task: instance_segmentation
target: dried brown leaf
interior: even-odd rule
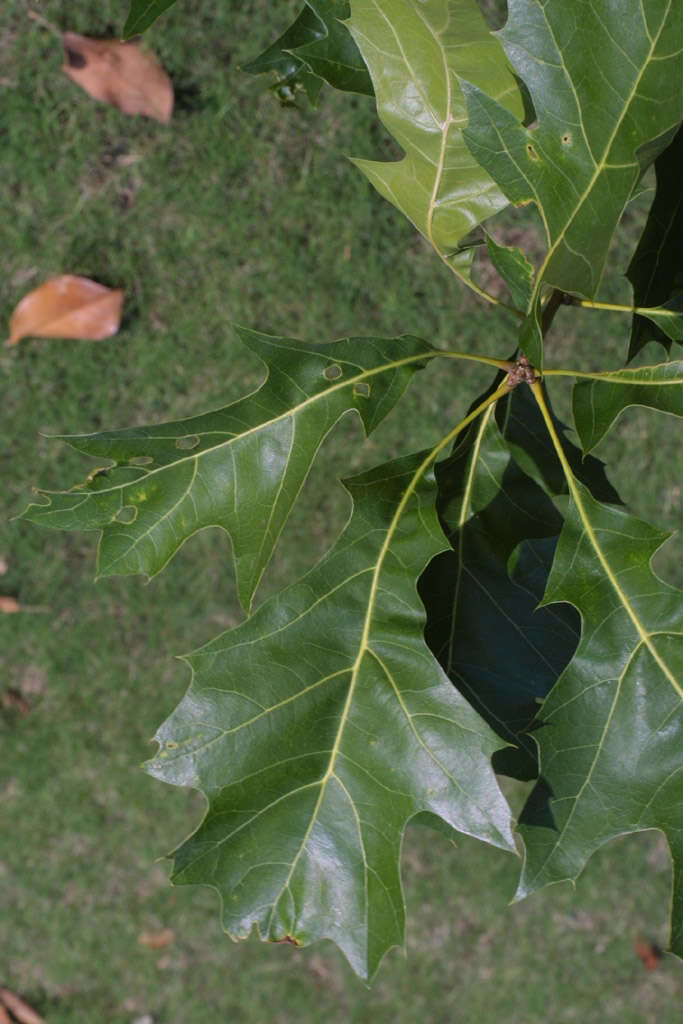
[[[124,293],[118,289],[111,289],[89,279],[72,275],[62,275],[51,279],[29,293],[19,302],[10,320],[10,336],[5,345],[14,345],[27,336],[80,339],[98,341],[115,334],[119,326]]]
[[[20,1024],[46,1024],[45,1020],[20,997],[6,988],[0,988],[0,1001],[8,1011],[9,1010]]]
[[[174,931],[168,928],[158,932],[143,932],[138,937],[139,944],[149,949],[160,949],[165,947],[172,943],[174,938]]]
[[[654,970],[659,967],[662,957],[662,951],[656,944],[642,939],[637,939],[634,944],[635,952],[640,959],[647,970]]]
[[[19,691],[13,688],[9,688],[3,692],[1,700],[2,707],[6,710],[18,711],[22,715],[27,714],[30,710],[30,706],[26,700]]]
[[[20,606],[18,601],[14,597],[6,595],[0,595],[0,613],[4,613],[8,614],[20,612]]]
[[[165,123],[169,122],[173,109],[174,95],[171,80],[152,53],[135,43],[123,43],[115,39],[92,39],[67,31],[62,36],[65,58],[63,69],[67,75],[93,98],[110,104],[130,115],[144,115]]]

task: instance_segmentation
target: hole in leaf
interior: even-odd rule
[[[166,741],[165,746],[167,750],[172,750],[177,749],[178,745],[179,744],[175,741],[170,740]]]
[[[528,144],[526,148],[529,155],[533,160],[538,160],[539,158],[538,154],[532,144]]]
[[[342,371],[341,367],[337,364],[333,364],[325,368],[323,372],[323,376],[328,380],[332,381],[338,379],[342,375]]]
[[[124,506],[115,514],[113,521],[119,522],[125,524],[130,524],[134,522],[138,515],[138,510],[135,506],[129,505],[128,506]]]
[[[564,145],[568,145],[572,142],[572,138],[571,134],[567,132],[562,137],[562,141]]]
[[[359,382],[354,385],[353,391],[355,395],[358,395],[366,398],[370,396],[371,391],[370,384],[363,382]]]
[[[154,461],[152,457],[148,456],[137,456],[129,459],[129,465],[136,466],[142,466],[150,464]]]
[[[199,435],[187,435],[187,436],[176,439],[176,448],[183,450],[189,450],[194,448],[199,444],[200,440]]]

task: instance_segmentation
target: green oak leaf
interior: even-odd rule
[[[294,54],[293,50],[302,43],[317,39],[319,21],[310,7],[305,6],[293,24],[270,46],[257,57],[241,67],[243,71],[256,75],[274,71],[278,78],[272,89],[282,101],[295,101],[297,87],[303,88],[312,106],[316,105],[323,81],[308,68],[306,64]]]
[[[582,636],[575,655],[544,703],[540,716],[542,723],[533,734],[539,746],[541,778],[521,815],[519,830],[527,850],[517,896],[522,897],[550,883],[576,878],[593,852],[612,838],[631,832],[657,828],[666,835],[675,861],[672,950],[683,955],[683,717],[683,616],[680,592],[654,576],[649,561],[667,536],[621,509],[600,504],[570,475],[572,501],[559,542],[543,604],[569,601],[582,615]]]
[[[348,19],[350,12],[349,0],[305,0],[317,17],[318,29],[315,41],[306,42],[296,48],[296,55],[306,63],[314,73],[338,90],[355,92],[366,95],[373,95],[372,81],[359,50],[347,27],[342,23],[342,19]]]
[[[149,27],[163,13],[174,4],[177,0],[130,0],[130,7],[123,31],[123,38],[128,39],[141,33]]]
[[[552,498],[564,500],[569,490],[566,478],[536,402],[528,386],[519,386],[512,391],[506,402],[499,402],[496,408],[496,417],[507,446],[520,468]],[[614,504],[621,504],[620,497],[606,476],[604,463],[593,455],[584,456],[580,448],[567,437],[567,428],[554,414],[547,395],[543,389],[554,428],[560,438],[564,454],[574,474],[591,492],[598,500]]]
[[[523,99],[498,41],[489,30],[475,0],[366,0],[352,0],[349,26],[372,77],[380,119],[405,151],[404,159],[394,162],[354,160],[381,194],[402,211],[459,274],[468,276],[473,249],[458,250],[462,239],[481,222],[507,205],[507,200],[489,175],[472,157],[464,143],[462,130],[466,122],[465,100],[457,79],[469,78],[496,97],[514,117],[523,117]]]
[[[500,36],[508,58],[530,92],[538,122],[526,127],[476,80],[464,84],[470,120],[464,136],[471,152],[515,205],[535,202],[545,223],[549,248],[537,278],[537,293],[542,283],[591,298],[596,293],[602,276],[609,245],[624,208],[644,170],[670,142],[683,113],[683,6],[676,0],[586,0],[580,4],[560,0],[509,0],[509,19]]]
[[[659,328],[658,336],[651,332],[651,337],[660,338],[662,334],[666,339],[665,346],[668,350],[670,339],[679,342],[683,342],[683,295],[678,295],[662,306],[640,310],[640,315],[645,317]],[[647,337],[647,330],[642,336]]]
[[[606,434],[627,406],[640,405],[678,416],[683,416],[683,361],[679,360],[652,366],[642,367],[592,375],[590,379],[579,380],[573,389],[573,417],[584,453],[591,451]]]
[[[437,351],[423,341],[409,336],[394,339],[354,338],[316,346],[238,328],[240,339],[268,366],[268,376],[258,391],[220,410],[176,422],[95,434],[63,437],[72,447],[94,457],[114,460],[114,467],[94,472],[84,483],[64,492],[39,492],[47,503],[30,505],[22,516],[39,524],[67,529],[102,530],[97,563],[99,576],[140,573],[156,575],[190,536],[206,526],[221,526],[231,537],[240,600],[247,609],[322,440],[341,416],[355,409],[369,434],[400,399],[412,376]]]
[[[506,849],[514,849],[507,806],[493,776],[489,757],[501,742],[453,687],[424,643],[424,612],[415,584],[429,559],[446,545],[435,510],[436,489],[429,452],[410,456],[378,467],[345,483],[354,502],[351,520],[331,551],[300,581],[264,603],[251,618],[188,657],[193,676],[187,695],[156,735],[161,748],[147,770],[171,784],[201,788],[208,801],[207,815],[197,830],[174,854],[174,882],[209,884],[220,892],[224,927],[235,938],[245,938],[255,925],[263,939],[304,944],[327,937],[338,944],[359,976],[372,977],[387,949],[403,942],[404,908],[399,869],[402,832],[412,816],[436,815],[452,828]]]
[[[526,311],[531,303],[535,270],[533,266],[519,248],[500,245],[488,233],[486,239],[489,255],[494,266],[503,279],[509,290],[516,308],[521,311]]]
[[[274,70],[279,77],[275,89],[300,84],[305,88],[313,105],[324,80],[336,89],[372,95],[372,85],[367,69],[352,37],[341,21],[349,16],[349,0],[307,0],[306,4],[293,24],[274,43],[255,59],[242,66],[243,70],[254,75]]]
[[[532,302],[532,307],[519,328],[518,335],[518,344],[520,349],[528,358],[532,366],[539,371],[543,371],[543,351],[544,347],[540,308],[538,302]]]
[[[453,550],[440,554],[430,563],[419,584],[427,612],[426,640],[452,682],[504,741],[514,745],[496,753],[493,763],[497,772],[524,780],[537,775],[537,754],[534,742],[526,733],[538,711],[538,701],[545,698],[572,655],[579,637],[576,613],[568,605],[539,609],[562,520],[550,498],[515,464],[491,410],[471,426],[448,459],[437,467],[440,519]]]
[[[656,307],[666,304],[678,293],[683,292],[683,190],[681,186],[681,168],[683,164],[683,127],[680,127],[673,141],[655,161],[657,188],[644,231],[627,271],[627,276],[633,286],[635,307]],[[636,314],[633,321],[628,358],[632,359],[649,340],[657,339],[668,351],[671,337],[665,322],[659,323],[655,317],[650,317],[661,329],[653,329],[648,320]],[[683,340],[682,335],[675,340]]]

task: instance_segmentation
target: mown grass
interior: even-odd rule
[[[22,692],[30,711],[5,706],[0,719],[3,826],[0,835],[2,982],[24,994],[54,1024],[128,1022],[147,1012],[160,1024],[307,1020],[354,1021],[650,1021],[670,1019],[680,985],[680,966],[670,960],[648,975],[632,952],[635,935],[665,943],[670,879],[667,850],[655,834],[627,838],[600,851],[574,891],[562,885],[509,908],[517,867],[513,859],[468,839],[456,851],[439,835],[411,829],[404,844],[409,958],[393,951],[369,992],[357,981],[339,953],[329,944],[298,952],[288,946],[234,945],[222,934],[213,892],[169,887],[161,855],[182,838],[202,814],[198,795],[160,785],[137,767],[153,751],[148,739],[184,692],[188,673],[172,656],[193,648],[239,619],[226,537],[210,530],[195,537],[149,587],[134,577],[93,583],[95,536],[51,533],[8,519],[25,506],[32,485],[68,486],[87,472],[82,457],[43,436],[177,417],[226,403],[257,384],[261,369],[233,339],[231,321],[308,339],[410,332],[466,349],[484,345],[494,355],[512,350],[512,326],[462,294],[406,223],[375,195],[342,154],[395,155],[368,101],[326,94],[318,111],[282,112],[261,84],[236,69],[283,28],[297,4],[179,3],[148,37],[177,84],[179,103],[170,127],[128,118],[91,101],[61,74],[58,40],[27,18],[28,5],[14,1],[0,13],[0,124],[3,158],[0,235],[5,268],[0,284],[2,323],[25,292],[55,272],[81,273],[127,290],[121,334],[104,343],[28,340],[0,355],[3,390],[0,444],[6,513],[0,526],[0,554],[8,564],[0,588],[32,610],[0,620],[1,689]],[[263,587],[263,596],[297,576],[330,542],[349,510],[335,478],[434,440],[487,381],[479,370],[426,371],[395,415],[362,447],[356,423],[342,422],[325,446]],[[676,524],[675,447],[668,418],[631,409],[605,444],[619,489],[638,512],[667,528]],[[562,310],[553,359],[602,367],[622,360],[628,326],[620,319]],[[121,28],[126,2],[40,3],[40,12],[61,27],[96,35]],[[139,945],[138,935],[168,927],[176,934],[171,945],[155,952]],[[669,544],[659,568],[671,578],[676,574],[676,549]]]

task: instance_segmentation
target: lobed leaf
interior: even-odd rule
[[[341,20],[349,16],[349,0],[306,0],[306,4],[291,27],[259,56],[243,66],[243,70],[253,74],[274,70],[278,76],[276,90],[302,85],[314,105],[324,80],[335,89],[373,95],[372,83],[361,55],[353,39]]]
[[[440,519],[453,549],[434,558],[420,580],[420,592],[427,610],[426,639],[452,682],[504,741],[514,744],[493,756],[496,772],[524,779],[534,778],[537,773],[537,749],[527,732],[538,711],[538,701],[546,696],[573,653],[579,635],[575,612],[567,606],[539,609],[562,520],[551,499],[515,464],[491,410],[469,429],[448,460],[437,467]]]
[[[399,870],[401,838],[406,823],[417,814],[422,824],[434,815],[451,828],[514,850],[507,807],[491,770],[490,757],[500,742],[450,683],[424,643],[424,611],[417,594],[416,581],[429,559],[446,545],[435,511],[436,487],[429,465],[434,453],[420,453],[380,466],[345,483],[354,501],[352,518],[330,553],[299,582],[263,604],[250,619],[188,657],[193,680],[182,702],[156,735],[161,749],[147,770],[171,784],[201,788],[209,802],[206,817],[195,833],[175,852],[174,882],[211,884],[221,895],[224,927],[235,938],[245,938],[255,925],[263,939],[304,944],[325,937],[337,943],[361,977],[372,977],[387,949],[403,942],[404,910]]]
[[[592,379],[579,380],[573,390],[573,417],[584,452],[590,452],[611,428],[615,421],[628,406],[640,405],[678,416],[683,416],[683,361],[679,360],[652,366],[629,369],[594,375]]]
[[[683,163],[683,127],[680,127],[672,143],[655,160],[657,184],[655,198],[651,207],[645,229],[627,271],[627,276],[633,285],[635,306],[644,307],[662,306],[683,291],[683,190],[681,186],[681,167]],[[669,339],[674,337],[667,328],[668,324],[663,320],[656,329],[640,315],[635,315],[632,328],[628,359],[632,359],[650,339],[659,340],[668,351],[670,347]],[[683,340],[682,332],[676,340]],[[650,320],[659,323],[653,315]]]
[[[462,130],[466,122],[465,102],[458,78],[469,78],[496,97],[515,118],[523,115],[522,97],[499,44],[489,30],[475,0],[370,0],[352,0],[349,26],[368,67],[376,96],[379,117],[406,153],[398,162],[354,161],[381,194],[405,214],[439,252],[461,275],[469,272],[472,251],[458,252],[462,238],[482,221],[507,205],[507,200],[485,170],[472,157],[464,143]]]
[[[123,31],[123,39],[127,40],[143,32],[163,13],[174,4],[177,0],[130,0],[130,7]]]
[[[680,682],[683,669],[682,615],[680,593],[653,575],[649,561],[667,536],[618,508],[602,505],[568,472],[571,500],[543,603],[570,601],[582,616],[582,635],[577,651],[543,705],[541,726],[533,733],[539,747],[541,777],[521,816],[519,830],[527,850],[517,897],[522,897],[552,882],[576,878],[593,852],[610,839],[626,833],[656,828],[666,834],[675,862],[672,947],[680,956],[683,952],[683,879],[680,868],[683,855],[683,768],[681,757],[683,738],[683,690]]]
[[[294,52],[299,46],[318,38],[319,20],[310,6],[306,5],[292,25],[272,44],[258,56],[242,66],[242,70],[253,75],[275,72],[277,80],[273,88],[282,97],[291,93],[293,98],[297,87],[302,87],[312,105],[316,105],[318,96],[323,85],[322,79],[311,71],[309,67]]]
[[[471,152],[514,204],[535,202],[545,223],[549,248],[536,282],[590,297],[597,292],[613,232],[643,171],[669,143],[683,114],[683,6],[675,0],[591,0],[571,5],[564,0],[509,0],[509,20],[500,36],[508,58],[529,90],[538,121],[527,128],[476,80],[464,84],[470,120],[464,136]]]
[[[316,38],[297,47],[296,56],[303,60],[314,73],[338,90],[354,92],[372,96],[373,92],[371,79],[361,54],[347,27],[342,23],[342,19],[348,19],[350,12],[349,0],[306,0],[307,5],[312,9],[317,18]]]
[[[97,560],[98,576],[138,573],[157,574],[190,536],[209,525],[224,528],[231,537],[240,602],[247,608],[324,437],[343,414],[355,409],[369,434],[400,399],[414,372],[437,352],[426,343],[408,335],[398,339],[354,338],[318,346],[239,329],[240,339],[268,366],[268,376],[259,390],[225,408],[177,422],[94,434],[63,437],[71,446],[91,456],[113,460],[115,466],[93,472],[85,482],[68,491],[38,492],[47,503],[30,505],[22,516],[39,524],[66,529],[102,530]]]

